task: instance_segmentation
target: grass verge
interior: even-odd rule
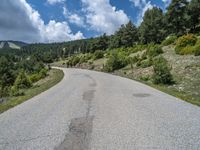
[[[161,85],[157,85],[150,83],[145,83],[148,85],[163,92],[178,98],[190,103],[195,105],[200,106],[200,98],[194,98],[193,96],[189,95],[185,92],[183,91],[179,91],[175,89],[167,87],[168,86]]]
[[[11,97],[7,98],[8,100],[4,103],[0,104],[0,113],[1,113],[17,105],[22,103],[27,100],[45,91],[52,87],[58,83],[63,79],[64,75],[63,71],[58,69],[51,69],[49,72],[47,77],[41,80],[34,84],[34,86],[28,89],[23,90],[24,94],[23,96]]]

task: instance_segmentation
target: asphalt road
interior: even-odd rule
[[[200,108],[180,100],[135,81],[103,73],[76,69],[63,69],[65,74],[64,79],[58,84],[49,90],[33,98],[14,108],[7,111],[0,115],[0,149],[3,150],[68,150],[142,150],[146,149],[181,150],[196,150],[200,149]]]

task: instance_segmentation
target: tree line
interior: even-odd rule
[[[187,33],[200,33],[200,0],[192,0],[189,2],[186,0],[172,0],[171,4],[170,4],[165,13],[161,8],[155,7],[147,10],[144,15],[142,23],[138,27],[130,21],[126,24],[121,26],[113,35],[109,36],[105,34],[99,37],[95,38],[85,39],[67,42],[60,43],[44,44],[33,44],[23,47],[22,51],[29,54],[36,53],[36,55],[40,55],[41,59],[46,62],[51,62],[58,58],[70,56],[77,53],[86,53],[90,52],[92,53],[97,50],[103,50],[116,48],[123,47],[130,47],[137,44],[160,43],[168,36],[171,35],[181,36]]]

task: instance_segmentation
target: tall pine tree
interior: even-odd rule
[[[168,8],[167,7],[166,19],[167,17],[168,30],[170,34],[182,35],[187,32],[188,21],[189,19],[187,12],[188,1],[186,0],[172,0],[172,1]]]
[[[165,33],[164,28],[165,30],[164,21],[163,23],[164,19],[163,13],[161,9],[156,7],[151,8],[153,9],[148,9],[145,13],[143,18],[143,22],[141,24],[139,28],[140,41],[143,43],[151,43],[151,42],[155,43],[159,43],[163,40],[165,36]]]

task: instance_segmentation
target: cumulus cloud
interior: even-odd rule
[[[44,28],[44,30],[42,30],[44,37],[43,37],[45,41],[50,42],[55,42],[71,40],[81,39],[85,37],[83,35],[80,31],[75,34],[72,34],[71,29],[69,27],[67,22],[57,22],[53,20],[50,20],[49,24],[47,24]]]
[[[17,40],[29,42],[56,42],[74,40],[84,38],[83,34],[80,31],[74,34],[72,32],[67,22],[57,22],[54,20],[50,20],[48,24],[45,24],[43,20],[41,19],[40,14],[29,5],[26,1],[27,0],[1,0],[0,11],[0,40]]]
[[[145,13],[148,9],[152,9],[153,8],[153,4],[152,6],[151,1],[141,0],[130,0],[134,5],[136,7],[140,9],[138,10],[140,10],[138,15],[137,18],[137,25],[138,25],[142,22],[143,18],[143,17]],[[163,0],[165,1],[167,0]]]
[[[47,4],[48,3],[52,5],[58,3],[62,3],[66,1],[64,0],[47,0]]]
[[[125,14],[123,10],[116,10],[116,8],[112,6],[111,5],[109,0],[92,0],[94,1],[88,0],[81,0],[83,4],[83,11],[85,12],[86,22],[90,29],[98,32],[101,33],[113,34],[122,24],[126,24],[129,20],[128,16]]]
[[[70,23],[74,24],[81,27],[85,27],[84,18],[83,16],[77,15],[79,14],[69,12],[65,6],[63,8],[63,15],[64,15],[66,19],[68,19]]]

